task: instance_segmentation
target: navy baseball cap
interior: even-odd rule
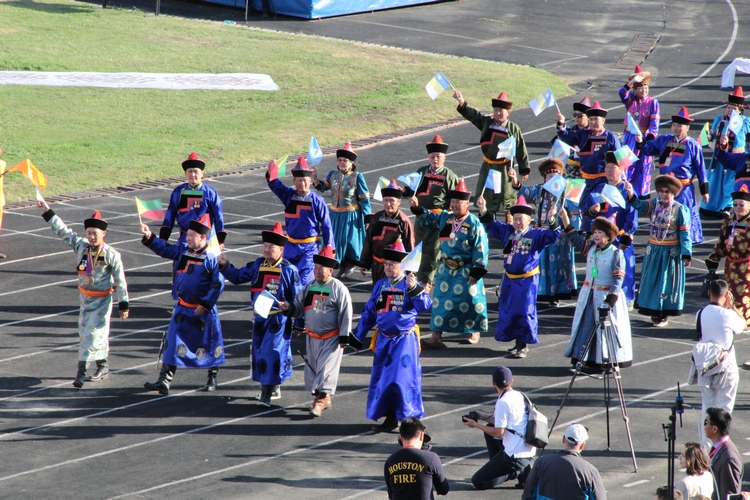
[[[501,387],[509,385],[513,380],[512,371],[507,367],[503,366],[499,366],[494,370],[493,375],[493,381],[497,387]]]

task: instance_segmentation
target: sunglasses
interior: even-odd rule
[[[585,115],[582,113],[574,113],[573,116],[575,118],[581,118]]]
[[[707,417],[704,421],[704,426],[707,425],[712,425]]]

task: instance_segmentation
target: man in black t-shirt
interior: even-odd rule
[[[425,427],[418,418],[410,417],[402,420],[400,426],[400,440],[402,444],[402,448],[390,456],[385,463],[384,472],[389,498],[394,500],[403,499],[414,499],[433,500],[433,484],[438,495],[446,495],[449,491],[449,483],[445,475],[439,456],[435,453],[421,449],[423,444]]]

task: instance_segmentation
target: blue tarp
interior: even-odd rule
[[[405,6],[436,2],[440,0],[270,0],[271,10],[277,14],[309,19],[313,19],[380,10]],[[212,3],[240,7],[245,7],[245,0],[206,0]],[[251,7],[257,11],[261,11],[261,0],[250,0]]]

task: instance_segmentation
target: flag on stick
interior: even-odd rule
[[[741,116],[737,111],[733,109],[729,120],[728,129],[736,135],[740,135],[742,130],[743,120]]]
[[[565,191],[565,198],[570,200],[574,203],[579,203],[585,184],[585,179],[568,179]]]
[[[322,160],[323,154],[321,149],[315,136],[311,136],[308,150],[307,161],[309,165],[315,165],[319,164]]]
[[[212,225],[211,231],[208,237],[207,242],[207,246],[206,253],[210,255],[217,256],[221,254],[221,247],[218,241],[217,235],[214,227]]]
[[[256,298],[253,306],[255,314],[256,314],[263,318],[267,318],[273,306],[277,301],[277,300],[271,293],[264,289]]]
[[[628,145],[625,145],[614,151],[614,154],[617,161],[621,168],[626,169],[628,168],[638,161],[637,155],[632,151]]]
[[[4,189],[4,176],[6,164],[4,161],[0,160],[0,228],[2,227],[3,209],[5,204]]]
[[[502,176],[501,172],[496,170],[490,169],[485,184],[484,188],[487,188],[491,190],[496,194],[501,193],[502,189]]]
[[[556,138],[548,155],[548,158],[556,158],[562,161],[564,165],[567,164],[569,158],[572,150],[571,146],[567,144],[559,139]]]
[[[373,199],[380,201],[384,200],[383,198],[381,190],[389,186],[390,182],[387,178],[380,176],[375,191],[373,195]]]
[[[14,170],[19,172],[30,181],[41,189],[46,189],[47,181],[45,177],[32,163],[29,158],[22,161],[16,164],[7,170],[9,172]]]
[[[495,159],[505,158],[511,160],[516,154],[516,141],[515,137],[511,137],[501,143],[498,147],[498,152]]]
[[[444,91],[448,88],[452,86],[445,76],[439,71],[428,83],[425,88],[432,100],[434,100]]]
[[[710,130],[709,122],[706,122],[700,133],[699,137],[699,141],[702,147],[703,146],[707,146],[711,143],[710,142],[709,138]]]
[[[564,193],[567,185],[565,179],[560,174],[556,174],[543,184],[542,188],[557,198],[560,198]]]
[[[608,201],[612,204],[617,206],[621,208],[625,208],[626,206],[625,200],[618,188],[609,184],[605,184],[601,192],[602,196]]]
[[[422,241],[405,257],[401,264],[402,271],[418,272],[422,258]]]
[[[544,110],[552,106],[556,105],[556,101],[554,97],[551,88],[530,101],[529,105],[536,117]]]
[[[629,132],[634,136],[643,136],[643,135],[638,124],[635,120],[633,116],[628,111],[627,116],[627,127]]]
[[[38,186],[35,186],[36,198],[37,201],[43,201],[43,197],[40,190]]]
[[[412,191],[416,193],[418,187],[421,179],[421,174],[417,172],[408,174],[404,174],[398,177],[397,176],[397,180],[402,182],[408,186]]]
[[[280,159],[274,161],[278,169],[278,173],[277,175],[278,177],[282,177],[286,175],[287,165],[288,155],[286,155]]]
[[[142,200],[135,196],[136,207],[140,218],[142,216],[148,219],[160,221],[164,219],[164,213],[162,207],[162,203],[160,199],[146,200]]]

